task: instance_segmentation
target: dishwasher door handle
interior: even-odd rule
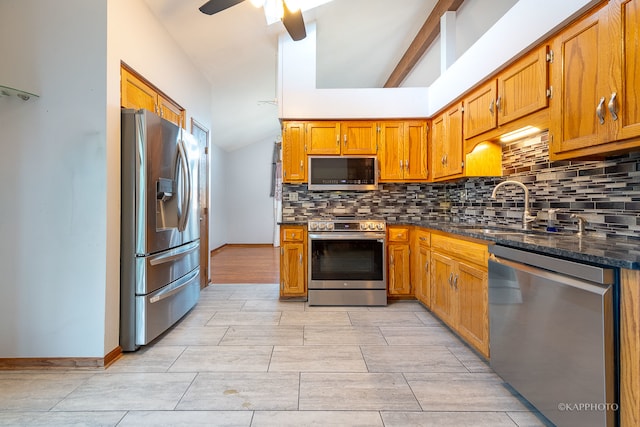
[[[576,288],[600,295],[604,295],[611,286],[609,285],[592,284],[583,280],[535,267],[498,257],[493,256],[489,258],[489,263],[497,263],[512,268],[517,271],[521,271],[550,281],[550,283],[558,283]]]

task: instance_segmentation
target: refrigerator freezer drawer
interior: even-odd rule
[[[165,251],[157,254],[136,258],[136,295],[146,295],[162,288],[195,269],[199,266],[199,239],[188,244]]]
[[[144,296],[136,296],[136,320],[135,345],[146,345],[161,334],[187,313],[198,301],[200,291],[199,268],[196,268],[184,277],[151,294]]]

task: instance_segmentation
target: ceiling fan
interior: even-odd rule
[[[303,39],[307,36],[301,9],[297,8],[293,10],[288,7],[286,0],[276,0],[277,5],[282,7],[281,19],[288,33],[295,42]],[[240,3],[245,0],[209,0],[198,9],[202,12],[210,16]],[[259,7],[266,2],[263,0],[258,2],[253,0],[250,1]]]

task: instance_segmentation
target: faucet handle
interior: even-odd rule
[[[570,218],[577,219],[578,225],[578,231],[576,235],[581,236],[585,233],[585,229],[587,222],[586,218],[582,216],[576,214],[572,214],[571,213]]]

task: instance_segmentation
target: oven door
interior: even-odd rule
[[[386,265],[385,234],[376,232],[321,232],[309,234],[309,289],[386,289]]]

